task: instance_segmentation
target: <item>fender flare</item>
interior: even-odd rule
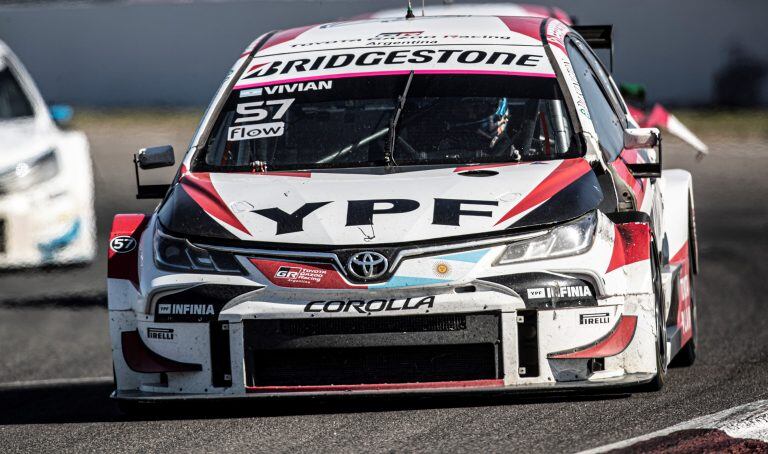
[[[664,171],[662,178],[664,183],[664,190],[663,201],[664,205],[663,222],[663,232],[669,243],[669,254],[673,257],[686,243],[693,253],[692,262],[693,273],[697,274],[699,269],[698,250],[698,242],[696,234],[695,215],[692,182],[692,177],[689,172],[681,169],[670,169]]]

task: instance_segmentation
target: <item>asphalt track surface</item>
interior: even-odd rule
[[[380,452],[384,451],[431,452],[482,451],[573,452],[649,433],[700,416],[764,398],[768,395],[768,324],[765,307],[768,290],[768,201],[768,178],[768,133],[758,131],[748,137],[712,133],[703,137],[712,145],[712,155],[701,162],[674,140],[665,140],[665,165],[690,169],[694,175],[702,267],[697,283],[700,342],[698,362],[689,369],[672,369],[663,392],[642,394],[518,396],[504,395],[459,397],[249,401],[234,405],[187,408],[149,418],[123,417],[108,398],[111,388],[110,379],[57,380],[111,376],[104,291],[105,261],[103,253],[92,267],[0,274],[0,449],[5,452],[54,451],[60,452],[155,451]],[[172,142],[181,151],[196,121],[193,117],[160,115],[139,120],[91,116],[82,125],[90,136],[94,152],[100,237],[102,246],[112,215],[118,211],[151,210],[153,205],[134,201],[130,154],[140,146]]]

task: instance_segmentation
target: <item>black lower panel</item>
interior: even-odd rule
[[[397,316],[393,317],[369,317],[286,320],[252,320],[244,322],[246,385],[251,386],[285,386],[336,385],[457,381],[501,378],[503,373],[501,365],[500,313],[482,313],[481,314]]]
[[[469,380],[495,378],[496,373],[495,350],[492,344],[464,345],[342,348],[263,351],[255,355],[253,363],[257,365],[249,378],[250,386],[282,385],[287,386],[312,385],[338,385],[376,383],[402,383]]]

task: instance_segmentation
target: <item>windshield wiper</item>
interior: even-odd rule
[[[404,107],[405,103],[410,87],[415,71],[411,70],[402,93],[398,98],[394,113],[390,123],[388,142],[384,157],[385,162],[388,167],[393,164],[397,165],[393,158],[396,136],[396,130],[400,115]]]

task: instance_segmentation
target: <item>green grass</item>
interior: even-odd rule
[[[180,108],[176,109],[172,108],[162,109],[158,108],[134,109],[106,109],[76,108],[72,127],[87,129],[93,126],[100,126],[108,122],[111,126],[118,126],[148,124],[161,124],[167,128],[196,126],[202,117],[203,109]]]
[[[753,137],[757,136],[768,138],[768,110],[741,111],[711,110],[672,110],[678,119],[691,129],[695,133],[702,136],[722,135],[731,136]]]

